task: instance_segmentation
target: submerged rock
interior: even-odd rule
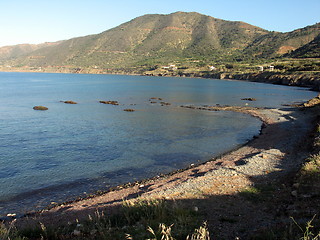
[[[125,109],[122,111],[130,112],[134,112],[136,110],[132,109]]]
[[[43,110],[48,110],[48,108],[44,106],[34,106],[33,109],[36,110],[40,110],[45,111]]]

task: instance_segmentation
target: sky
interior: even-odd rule
[[[233,21],[243,21],[256,26],[272,31],[287,32],[320,22],[320,0],[208,0],[113,0],[111,1],[105,0],[0,0],[0,46],[13,45],[27,43],[36,44],[46,42],[51,42],[99,33],[117,26],[134,18],[147,14],[167,14],[179,11],[190,12],[197,12],[217,18]]]

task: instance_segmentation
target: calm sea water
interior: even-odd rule
[[[165,78],[134,76],[25,73],[0,73],[0,216],[9,213],[21,213],[45,207],[52,202],[62,202],[100,190],[105,190],[112,186],[153,176],[186,167],[192,163],[202,162],[245,143],[260,132],[261,121],[244,114],[228,112],[208,112],[179,108],[181,104],[210,105],[218,104],[241,105],[247,103],[240,98],[252,97],[258,99],[248,105],[264,107],[279,107],[284,104],[308,100],[317,94],[305,89],[248,82],[182,78]],[[166,102],[170,102],[172,106],[162,106],[158,103],[150,104],[150,97],[160,97]],[[119,106],[99,104],[99,100],[115,100],[119,102]],[[49,111],[36,111],[32,109],[37,105],[47,106]],[[72,100],[79,103],[75,105],[68,105],[59,101]],[[124,112],[124,108],[134,108],[136,112]]]

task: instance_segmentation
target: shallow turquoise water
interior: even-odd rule
[[[105,190],[112,186],[153,176],[186,167],[192,163],[203,162],[222,153],[230,150],[246,142],[259,132],[261,124],[259,120],[244,114],[228,112],[208,112],[179,108],[182,104],[235,105],[243,105],[247,103],[252,106],[269,107],[279,107],[283,104],[307,100],[317,94],[305,89],[248,82],[182,78],[165,78],[134,76],[26,73],[0,73],[0,187],[0,216],[10,212],[20,213],[47,206],[51,201],[60,202],[100,190]],[[171,102],[171,106],[161,106],[158,101],[154,105],[148,100],[152,97],[160,97],[166,102]],[[118,100],[120,105],[116,106],[100,104],[99,100]],[[31,108],[36,105],[45,105],[49,111],[35,111]],[[247,97],[257,98],[256,102],[246,102],[240,100]],[[63,104],[62,100],[72,100],[79,103],[75,105]],[[136,112],[124,112],[124,108],[134,108]]]

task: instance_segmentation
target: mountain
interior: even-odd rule
[[[196,13],[177,12],[168,15],[156,14],[141,16],[114,28],[98,34],[75,38],[45,46],[21,46],[11,47],[7,54],[1,54],[4,50],[0,47],[0,59],[7,59],[6,64],[13,66],[38,68],[42,67],[65,68],[120,69],[134,69],[141,68],[148,69],[158,65],[179,62],[211,62],[242,60],[247,58],[268,57],[280,56],[309,44],[320,34],[320,23],[287,33],[271,32],[244,22],[234,21],[227,21]]]
[[[22,44],[10,46],[0,47],[0,60],[16,58],[30,53],[38,49],[43,48],[49,46],[57,45],[61,42],[55,42],[53,43],[32,44]]]
[[[299,48],[293,52],[288,55],[288,56],[296,58],[319,58],[320,54],[320,33],[314,40],[307,44]]]
[[[261,57],[270,57],[281,56],[297,49],[309,43],[317,37],[320,33],[320,23],[303,28],[295,30],[291,32],[285,33],[275,32],[271,32],[268,34],[259,37],[255,39],[255,41],[247,47],[244,51],[245,54],[250,55]],[[320,57],[320,55],[317,56]]]
[[[152,61],[166,61],[171,58],[183,58],[197,56],[215,56],[228,53],[229,54],[243,49],[255,39],[259,36],[267,34],[268,31],[243,22],[236,22],[226,21],[197,13],[190,13],[179,12],[166,15],[155,14],[142,16],[102,33],[68,40],[54,46],[50,46],[38,49],[25,56],[16,59],[14,63],[18,65],[26,65],[35,67],[52,66],[74,66],[85,67],[96,66],[104,68],[131,67],[147,60]]]

